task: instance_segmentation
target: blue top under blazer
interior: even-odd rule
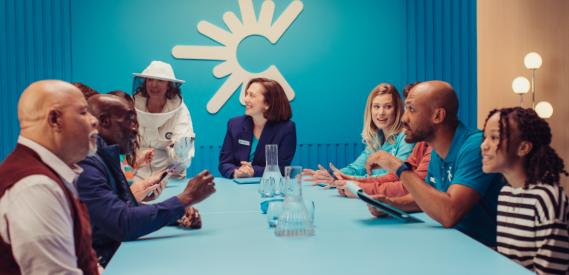
[[[290,166],[295,154],[297,141],[295,123],[291,120],[278,122],[267,121],[264,127],[254,154],[252,165],[255,172],[254,177],[262,177],[266,165],[265,150],[265,145],[270,144],[278,144],[278,162],[281,173],[284,173],[284,166]],[[245,115],[230,119],[227,126],[228,128],[220,154],[219,170],[223,177],[230,178],[235,169],[241,168],[241,161],[248,161],[251,149],[254,125],[252,117]],[[239,140],[248,141],[249,145],[240,144]]]

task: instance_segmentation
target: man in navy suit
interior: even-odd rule
[[[123,98],[113,95],[95,95],[88,100],[89,111],[98,121],[97,151],[93,157],[89,157],[78,163],[83,170],[77,181],[77,190],[80,198],[85,202],[89,213],[92,231],[92,245],[99,258],[99,262],[102,266],[106,266],[122,242],[134,240],[159,229],[164,226],[176,223],[180,218],[184,226],[197,228],[201,227],[201,218],[192,206],[204,200],[215,192],[213,177],[207,169],[189,180],[184,191],[176,196],[159,203],[151,204],[140,204],[131,191],[121,167],[119,155],[128,155],[132,153],[138,132],[138,126],[135,122],[136,114],[133,106]]]
[[[292,113],[290,104],[283,89],[276,81],[263,78],[258,78],[250,81],[247,86],[245,99],[246,107],[245,115],[229,119],[228,128],[220,154],[219,172],[226,178],[236,178],[259,177],[263,175],[266,163],[264,145],[271,144],[278,144],[278,161],[280,172],[284,173],[284,167],[290,165],[296,150],[296,132],[295,123],[290,120]]]

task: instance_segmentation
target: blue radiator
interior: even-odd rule
[[[361,153],[364,149],[364,143],[342,143],[340,144],[298,144],[296,150],[295,156],[291,165],[296,166],[301,166],[305,168],[317,169],[317,165],[322,164],[326,169],[331,161],[337,168],[342,168],[354,161]],[[222,147],[220,146],[200,146],[196,149],[195,156],[190,167],[187,171],[187,176],[192,177],[198,173],[206,169],[212,172],[215,177],[222,177],[218,170],[219,158],[219,153]]]

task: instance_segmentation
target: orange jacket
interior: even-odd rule
[[[395,173],[393,172],[374,178],[375,177],[359,179],[359,185],[367,195],[378,195],[382,194],[388,197],[400,197],[409,193]],[[407,160],[412,166],[412,169],[424,180],[427,174],[429,162],[431,158],[431,148],[424,142],[418,142],[415,146],[411,154]]]

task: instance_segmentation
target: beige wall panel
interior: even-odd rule
[[[525,68],[523,61],[526,54],[530,52],[536,52],[541,55],[543,62],[541,68],[536,71],[536,102],[546,101],[552,104],[554,110],[553,115],[548,121],[552,131],[553,137],[552,146],[565,161],[566,166],[569,171],[569,108],[565,105],[569,104],[569,0],[478,0],[477,15],[478,47],[478,127],[482,129],[485,119],[490,111],[496,108],[519,106],[520,102],[519,95],[513,93],[511,86],[512,81],[519,76],[523,76],[531,81],[531,71]],[[529,94],[524,95],[524,108],[530,108],[532,103],[531,89]],[[569,195],[569,179],[563,175],[561,183]]]

